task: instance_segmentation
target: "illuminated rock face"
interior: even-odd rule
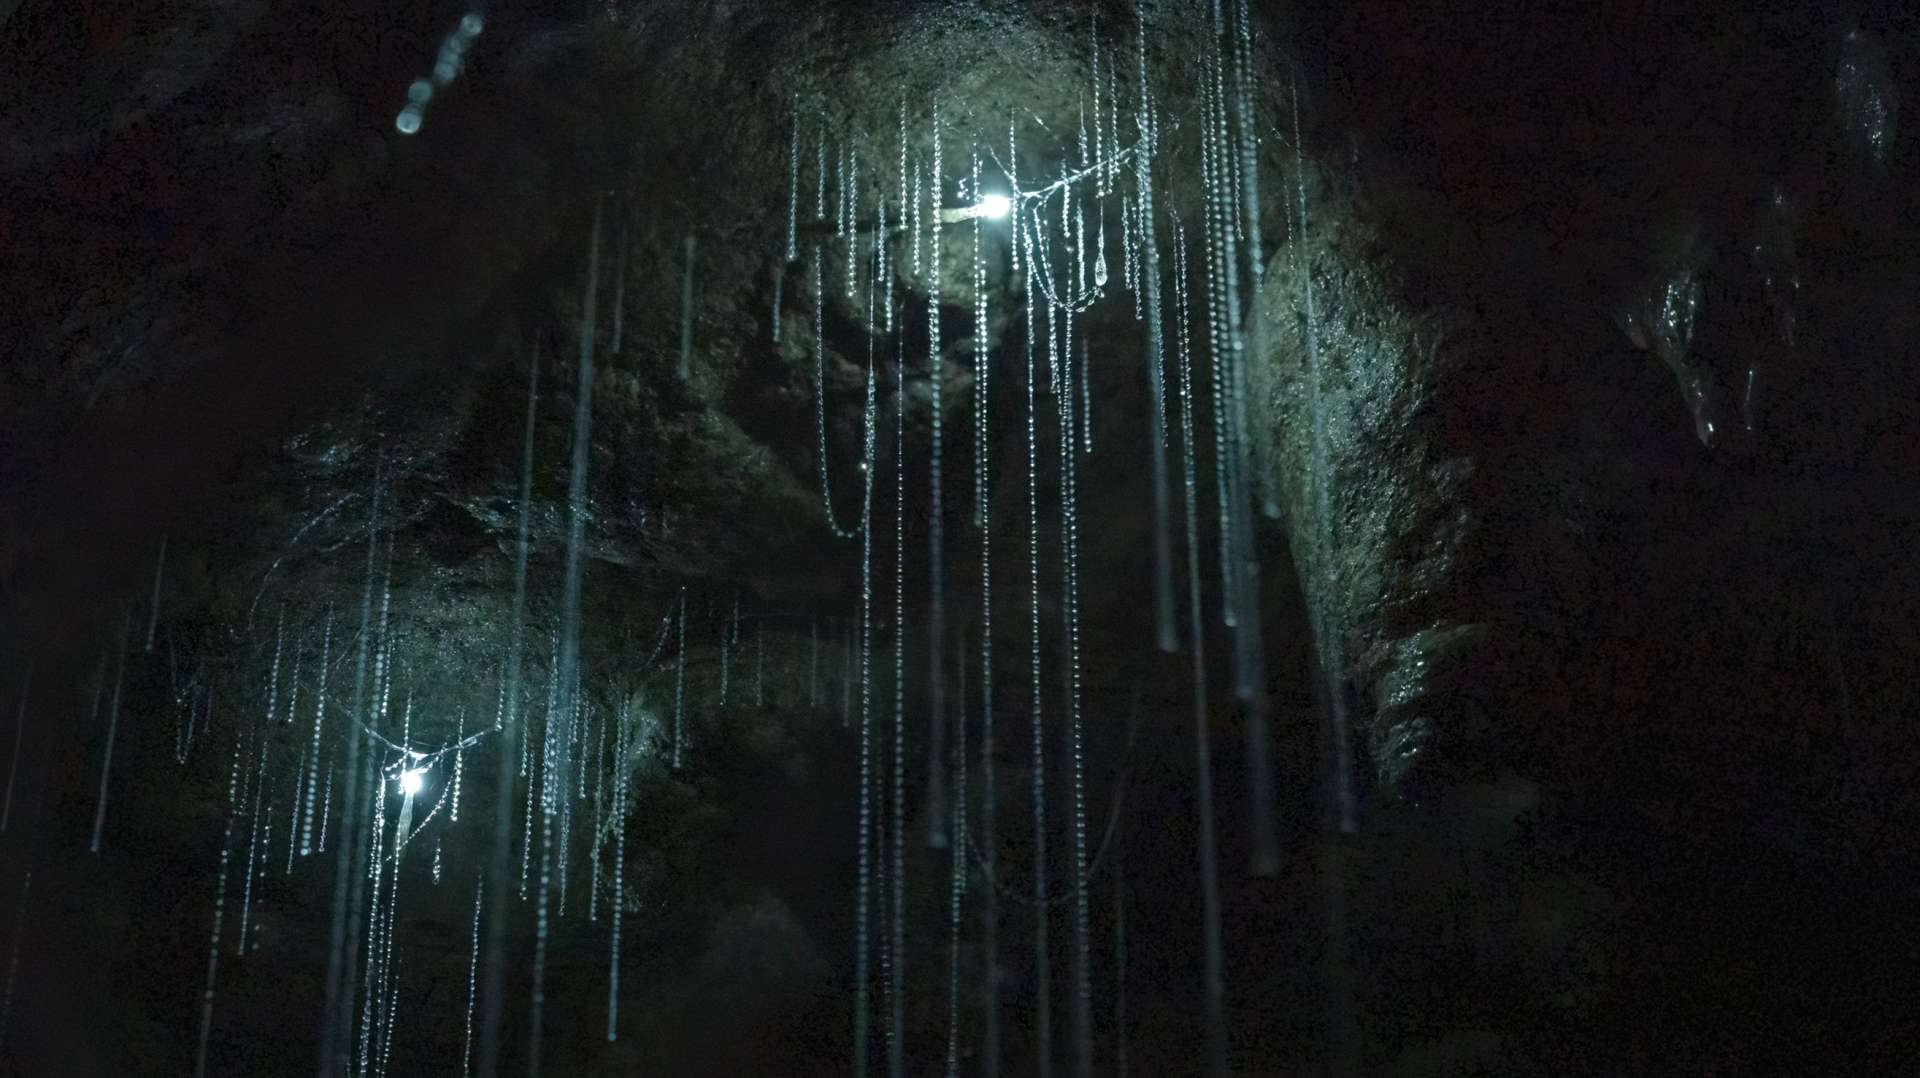
[[[532,951],[519,891],[528,785],[497,805],[493,746],[520,547],[522,452],[531,447],[523,715],[565,711],[547,676],[559,661],[588,231],[603,218],[579,613],[585,731],[621,733],[531,746],[526,757],[634,761],[622,854],[627,966],[619,1047],[603,1048],[607,910],[582,859],[549,961],[550,1072],[845,1073],[854,868],[857,668],[844,649],[859,590],[858,548],[827,533],[816,446],[844,520],[857,506],[869,355],[881,417],[906,398],[909,835],[925,836],[930,501],[925,468],[935,372],[945,407],[947,629],[946,696],[979,722],[980,533],[971,525],[975,349],[990,356],[1001,891],[1028,893],[1025,332],[1007,206],[957,186],[974,148],[1038,185],[1070,166],[1095,62],[1088,6],[810,3],[422,6],[169,3],[66,19],[48,3],[0,4],[0,615],[0,715],[23,715],[0,893],[47,923],[1,1035],[29,1073],[190,1073],[229,777],[272,772],[237,818],[211,1073],[311,1071],[346,771],[309,755],[353,727],[362,600],[391,584],[391,654],[369,653],[363,683],[390,686],[383,734],[435,748],[472,735],[457,829],[401,859],[397,1069],[440,1068],[457,1050],[473,892],[498,813],[511,812],[509,947]],[[1902,123],[1917,59],[1895,25],[1864,9],[1495,14],[1363,1],[1257,11],[1265,277],[1247,371],[1261,484],[1281,512],[1257,522],[1278,808],[1287,850],[1313,849],[1331,781],[1324,715],[1345,709],[1358,832],[1327,858],[1289,857],[1278,892],[1244,882],[1248,785],[1213,563],[1210,446],[1199,474],[1233,1028],[1252,1072],[1340,1056],[1324,1022],[1322,877],[1349,885],[1348,1011],[1369,1061],[1411,1073],[1662,1073],[1725,1057],[1817,1074],[1875,1055],[1894,1019],[1863,982],[1904,983],[1881,895],[1917,853],[1904,793],[1917,748],[1905,715],[1920,648],[1911,487],[1920,448],[1914,141]],[[1111,197],[1112,298],[1083,316],[1095,450],[1080,471],[1081,595],[1094,846],[1116,800],[1113,854],[1096,859],[1098,948],[1110,947],[1114,875],[1129,876],[1134,1072],[1190,1073],[1200,1052],[1188,667],[1154,659],[1146,333],[1119,287],[1139,272]],[[1193,243],[1195,312],[1207,311],[1199,129],[1208,10],[1150,4],[1163,124],[1156,211]],[[910,845],[907,984],[915,1064],[945,1062],[948,855]],[[933,94],[945,117],[942,252],[918,262],[891,207],[892,321],[871,316],[857,280],[900,159],[930,172]],[[984,977],[1001,986],[1010,1074],[1033,1063],[1015,1033],[1036,999],[1028,912],[1007,899],[998,969],[962,953],[968,1035]],[[1043,717],[1063,720],[1060,563],[1042,563]],[[1137,94],[1130,10],[1100,7],[1102,93]],[[863,203],[813,214],[815,154],[838,176],[847,138],[862,140]],[[891,671],[891,535],[877,533],[878,670]],[[88,860],[106,724],[122,703],[98,861]],[[454,771],[442,760],[406,795],[418,828]],[[813,246],[820,245],[823,402],[816,428]],[[521,961],[507,984],[514,1065],[529,988]],[[286,847],[311,802],[326,864]],[[895,458],[886,418],[872,469],[886,503]],[[1064,891],[1070,818],[1056,814],[1054,895]],[[276,624],[292,639],[268,721]],[[580,813],[615,801],[574,769]],[[1056,920],[1054,990],[1067,983],[1067,922]],[[1840,1030],[1818,1045],[1778,1043],[1786,1027]],[[1059,528],[1043,472],[1043,558]],[[1139,134],[1125,112],[1099,134],[1128,146]],[[1108,1014],[1113,958],[1094,975]],[[982,225],[984,298],[970,242]],[[528,442],[528,373],[541,364]]]
[[[1784,708],[1774,678],[1705,678],[1691,650],[1646,646],[1649,626],[1713,640],[1703,648],[1751,652],[1762,623],[1801,623],[1836,597],[1809,577],[1784,586],[1774,556],[1813,540],[1834,501],[1875,500],[1912,441],[1878,442],[1868,432],[1905,406],[1871,399],[1905,377],[1839,360],[1857,342],[1901,353],[1905,331],[1885,323],[1891,301],[1859,240],[1892,224],[1873,133],[1889,83],[1861,89],[1882,55],[1836,29],[1819,61],[1797,46],[1756,47],[1738,64],[1708,61],[1720,24],[1635,37],[1603,17],[1421,27],[1462,50],[1361,49],[1401,20],[1356,9],[1327,28],[1337,56],[1367,56],[1327,96],[1354,107],[1306,164],[1304,239],[1275,253],[1262,306],[1274,380],[1266,388],[1290,537],[1314,611],[1334,622],[1378,776],[1390,787],[1424,768],[1457,778],[1515,768],[1592,779],[1597,754],[1669,721],[1676,708],[1726,716],[1814,708],[1836,722],[1838,701],[1810,683]],[[1325,463],[1315,469],[1307,333],[1323,356]],[[1851,297],[1817,341],[1808,335],[1815,291]],[[1888,538],[1868,525],[1830,549],[1836,567]],[[1607,58],[1631,48],[1639,75],[1616,82]],[[1819,30],[1815,16],[1780,13],[1778,29]],[[1316,482],[1333,490],[1328,532],[1313,499]],[[1485,61],[1485,73],[1462,74],[1463,54]],[[1825,249],[1817,286],[1807,253]],[[1307,327],[1310,269],[1318,323]]]

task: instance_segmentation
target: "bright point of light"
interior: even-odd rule
[[[418,793],[422,787],[425,771],[416,769],[401,772],[398,782],[403,793],[407,795],[412,795]]]
[[[420,130],[422,115],[416,106],[410,104],[400,112],[395,121],[395,127],[401,134],[412,135]]]
[[[974,219],[1004,219],[1011,213],[1013,202],[1009,196],[998,194],[982,195],[977,201],[962,206],[942,208],[939,212],[942,223],[958,223]]]

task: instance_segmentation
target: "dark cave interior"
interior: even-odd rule
[[[365,0],[0,0],[0,752],[9,756],[0,827],[0,1075],[1429,1075],[1910,1074],[1920,1036],[1920,737],[1912,720],[1920,661],[1920,152],[1901,107],[1920,90],[1920,22],[1899,3],[1458,4],[1411,0],[634,0],[385,4]]]

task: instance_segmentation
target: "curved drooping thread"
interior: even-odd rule
[[[664,650],[664,646],[673,626],[674,620],[671,613],[660,616],[660,631],[655,644],[647,659],[640,665],[639,673],[643,675],[652,671]]]
[[[1091,882],[1102,870],[1117,838],[1119,822],[1123,813],[1125,791],[1131,780],[1132,760],[1141,721],[1141,688],[1137,685],[1128,724],[1128,733],[1121,766],[1115,770],[1114,791],[1100,844],[1089,861],[1085,876]],[[971,860],[978,867],[996,895],[1006,897],[1022,905],[1031,906],[1031,901],[1010,890],[997,876],[994,857],[976,842],[970,831],[966,840]],[[1048,899],[1049,907],[1063,904],[1074,897],[1069,889]]]
[[[440,797],[426,816],[421,819],[419,823],[406,832],[406,836],[393,853],[396,862],[405,848],[421,833],[443,807],[447,804],[451,791],[451,785],[443,785]],[[408,797],[409,803],[413,798]]]
[[[1066,174],[1046,186],[1027,191],[1014,190],[1014,197],[1024,199],[1046,199],[1091,176],[1095,176],[1104,168],[1116,165],[1141,151],[1140,144],[1117,151],[1104,161],[1098,160],[1076,171]],[[989,147],[986,151],[1011,184],[1015,171],[1002,163]]]
[[[332,514],[349,501],[358,496],[358,492],[349,491],[304,523],[285,544],[290,548],[298,543],[308,530]],[[248,610],[248,626],[250,629],[254,614],[271,577],[289,555],[284,553],[273,562],[263,576]],[[371,529],[377,525],[370,525]]]
[[[1118,825],[1123,812],[1125,788],[1128,778],[1123,776],[1117,780],[1101,842],[1088,862],[1084,877],[1090,883],[1100,875],[1107,862],[1107,856],[1114,848]],[[970,833],[967,839],[970,858],[997,895],[1008,899],[1025,908],[1035,908],[1040,903],[1010,888],[1000,879],[974,836]],[[1049,888],[1045,903],[1047,909],[1063,908],[1076,897],[1071,885],[1059,889]],[[1071,882],[1071,875],[1063,875],[1058,880],[1063,884]]]
[[[1035,276],[1043,294],[1052,308],[1078,313],[1088,310],[1104,295],[1104,289],[1098,286],[1082,290],[1070,289],[1064,285],[1056,285],[1052,278],[1058,274],[1052,263],[1049,245],[1042,241],[1036,222],[1043,219],[1047,199],[1043,197],[1032,211],[1021,211],[1017,220],[1028,262],[1029,274]],[[1037,267],[1038,275],[1031,273]]]
[[[404,764],[408,764],[415,769],[431,766],[431,762],[449,753],[464,751],[496,731],[490,728],[483,728],[429,752],[423,752],[393,741],[361,723],[360,727],[367,736],[392,751],[403,755],[403,762],[387,766],[384,770],[393,771]]]
[[[1013,217],[1017,243],[1025,247],[1028,270],[1038,269],[1042,293],[1051,306],[1076,312],[1086,311],[1105,294],[1104,284],[1098,281],[1091,287],[1078,288],[1056,287],[1053,278],[1058,275],[1052,263],[1049,246],[1036,242],[1036,221],[1044,220],[1049,202],[1056,194],[1069,199],[1072,186],[1091,177],[1098,179],[1102,174],[1143,150],[1144,140],[1141,144],[1118,151],[1108,159],[1095,161],[1040,188],[1025,190],[1019,187],[1017,167],[1001,160],[990,147],[986,151],[1009,184],[1014,205]]]
[[[814,332],[814,388],[816,423],[816,455],[823,510],[830,530],[836,538],[851,539],[859,534],[859,528],[844,528],[839,522],[833,506],[827,451],[825,410],[825,399],[824,272],[823,249],[816,244],[812,261],[815,307]]]

